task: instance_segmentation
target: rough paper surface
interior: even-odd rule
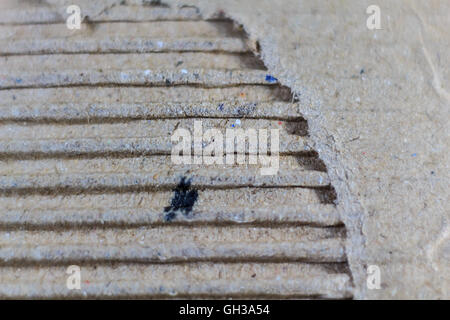
[[[450,220],[449,187],[450,53],[450,4],[446,1],[376,1],[381,10],[381,30],[369,30],[366,25],[368,1],[260,1],[165,1],[172,11],[164,17],[198,20],[228,18],[242,25],[249,39],[238,37],[225,27],[196,22],[181,28],[157,25],[147,33],[137,28],[132,42],[121,42],[113,37],[130,31],[123,27],[88,28],[68,45],[55,40],[31,41],[27,32],[12,34],[13,41],[2,39],[4,54],[12,55],[9,62],[2,61],[2,104],[17,105],[17,109],[1,108],[3,136],[0,148],[15,157],[3,162],[1,188],[7,191],[2,201],[8,209],[1,223],[12,228],[3,232],[1,258],[7,265],[0,269],[3,296],[66,296],[63,270],[56,265],[85,258],[106,262],[111,254],[118,267],[105,264],[98,270],[88,267],[88,280],[101,283],[84,291],[87,296],[113,296],[121,292],[133,296],[169,296],[181,291],[186,296],[257,296],[270,287],[269,296],[393,299],[450,299]],[[171,189],[180,182],[172,174],[186,169],[165,165],[165,160],[154,156],[144,171],[144,159],[77,159],[78,153],[93,154],[106,151],[120,155],[149,150],[160,157],[170,149],[165,139],[158,139],[177,124],[166,121],[156,129],[155,140],[142,144],[138,132],[146,132],[145,123],[175,113],[196,117],[205,112],[215,118],[216,102],[235,96],[250,103],[257,101],[263,106],[247,113],[274,123],[305,118],[309,137],[302,157],[315,151],[319,158],[296,163],[288,153],[306,145],[297,131],[286,129],[285,154],[279,165],[286,175],[254,181],[256,169],[229,168],[221,173],[198,167],[191,184],[196,188],[206,187],[214,176],[214,186],[292,186],[288,194],[260,193],[211,195],[222,190],[202,191],[200,204],[192,212],[209,213],[195,223],[209,220],[226,228],[198,226],[198,238],[192,240],[181,222],[178,230],[126,230],[122,225],[132,222],[138,226],[164,223],[157,210],[170,204]],[[120,1],[61,1],[51,13],[47,12],[57,2],[49,0],[32,19],[64,21],[66,5],[78,2],[87,21],[122,19],[127,13],[140,20],[160,18],[161,11],[125,11],[118,9]],[[116,52],[126,44],[135,56],[117,56],[109,62],[88,62],[108,71],[77,74],[77,61],[90,60],[89,56],[52,62],[41,56],[29,56],[45,70],[67,70],[53,78],[45,72],[36,74],[17,56],[17,52],[50,53],[69,50],[88,55],[98,50]],[[188,74],[175,64],[153,75],[142,68],[155,69],[152,53],[168,50],[182,52]],[[122,265],[123,261],[162,259],[206,258],[185,269],[173,264],[156,268],[137,265]],[[149,84],[152,88],[100,88],[95,93],[73,90],[70,86],[90,83]],[[299,209],[297,222],[309,224],[282,232],[271,228],[272,221],[289,221],[290,208]],[[27,266],[25,279],[39,274],[32,286],[14,286],[15,264]],[[381,289],[371,291],[366,284],[368,265],[380,267]],[[259,85],[266,82],[266,73],[293,91],[299,102],[294,107],[287,102],[285,88]],[[133,117],[143,122],[132,129],[123,124],[95,125],[97,120]],[[112,228],[98,233],[73,227],[85,224],[91,216],[94,226],[108,217]],[[28,4],[28,13],[0,16],[7,23],[25,23],[35,8]],[[209,263],[215,257],[252,257],[250,261],[232,265]],[[122,187],[118,201],[108,196],[76,194],[90,188],[115,192]],[[43,193],[27,194],[32,189],[63,189],[73,195],[67,199]],[[164,289],[149,288],[134,279],[151,275],[159,280]],[[258,221],[269,230],[229,227],[237,221]],[[68,30],[48,28],[39,35],[47,39],[62,35]],[[311,189],[330,185],[336,193],[336,207],[333,194],[317,195]],[[224,104],[225,116],[235,119],[239,103]],[[83,113],[96,96],[101,98],[88,112],[96,121],[87,125]],[[110,287],[104,292],[101,284],[123,277],[125,287]],[[227,65],[240,70],[232,76],[209,70]],[[195,245],[180,248],[168,240],[172,235]],[[10,122],[14,118],[37,122],[32,129]],[[188,42],[164,40],[178,32],[191,38]],[[187,274],[194,280],[191,287],[181,286],[178,280]],[[250,50],[259,54],[267,69],[247,56]],[[169,189],[149,198],[148,192],[163,184]],[[219,55],[225,52],[245,55],[244,60],[231,55],[212,59],[210,53]],[[18,208],[17,204],[41,213],[42,220]],[[28,231],[14,229],[24,221],[35,226]],[[234,202],[248,203],[248,212],[229,204]],[[173,77],[176,86],[166,91],[157,86],[173,85],[166,80]],[[49,104],[33,112],[37,102],[44,98]],[[129,208],[142,208],[140,203],[149,203],[150,213]],[[184,104],[187,96],[206,105]],[[48,155],[40,159],[26,159],[29,153]],[[57,123],[62,120],[72,122],[70,131]],[[250,240],[242,245],[229,240],[234,237]],[[323,269],[310,263],[319,261],[331,264]],[[171,283],[164,280],[168,271],[176,275]],[[72,144],[57,144],[59,138],[72,139]],[[93,248],[89,244],[106,241],[105,247]],[[301,274],[296,271],[298,261],[305,261]],[[157,240],[158,245],[148,245],[147,235]],[[175,60],[168,53],[160,64]],[[244,90],[233,86],[249,80]],[[71,152],[73,158],[52,159]],[[284,208],[274,199],[287,198]],[[62,101],[68,113],[57,112]],[[69,228],[60,232],[51,229],[63,225]],[[133,189],[134,181],[148,189]],[[280,269],[285,282],[276,282]],[[117,211],[101,213],[107,205]],[[47,216],[48,207],[60,210]],[[15,5],[7,1],[2,6],[12,9]],[[190,52],[201,51],[200,61]],[[271,256],[268,262],[252,258]],[[197,91],[183,84],[202,86]],[[79,247],[72,250],[69,238]],[[153,106],[141,107],[151,99]],[[56,277],[44,282],[51,272]],[[272,101],[284,106],[273,108]],[[157,106],[163,101],[165,112]],[[322,225],[333,226],[324,232]],[[133,219],[124,219],[128,212]]]

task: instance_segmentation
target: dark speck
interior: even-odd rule
[[[278,79],[270,75],[266,75],[265,79],[266,81],[271,83],[279,81],[278,80]]]
[[[360,72],[361,76],[365,71],[364,69],[361,69]]]
[[[176,217],[177,212],[181,212],[183,215],[188,216],[192,211],[194,205],[198,198],[198,190],[190,188],[191,184],[191,180],[186,180],[186,177],[183,177],[175,189],[173,189],[174,193],[170,206],[164,208],[165,215],[164,220],[168,222],[172,220]]]
[[[177,62],[175,66],[177,67],[181,65],[182,63],[183,65],[183,60],[182,62],[181,60]]]

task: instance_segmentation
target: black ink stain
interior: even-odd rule
[[[186,181],[186,177],[183,177],[175,189],[173,189],[174,193],[170,206],[164,208],[165,215],[163,219],[167,222],[172,221],[176,216],[177,212],[180,212],[186,216],[188,216],[192,211],[194,205],[198,198],[198,190],[190,188],[191,184],[190,179]]]

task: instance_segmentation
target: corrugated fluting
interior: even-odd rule
[[[119,298],[352,298],[352,284],[345,251],[345,228],[336,209],[334,192],[325,167],[309,144],[307,123],[301,115],[301,103],[268,72],[252,50],[256,48],[231,21],[223,19],[204,21],[193,7],[171,8],[156,2],[122,1],[83,22],[81,30],[69,30],[60,14],[61,8],[21,3],[20,7],[1,10],[0,19],[0,298],[62,298],[66,297]],[[260,164],[226,165],[176,165],[171,160],[171,136],[178,127],[192,130],[195,120],[203,121],[203,129],[214,128],[223,131],[227,128],[280,129],[280,167],[277,175],[260,175]],[[81,290],[70,290],[66,284],[70,264],[81,267]]]

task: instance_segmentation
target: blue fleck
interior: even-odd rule
[[[269,82],[277,82],[278,80],[278,79],[270,75],[266,75],[265,80]]]
[[[231,127],[235,127],[234,123],[233,125],[232,123]]]
[[[219,103],[218,109],[221,111],[223,111],[223,107],[224,105],[222,102],[220,105]]]
[[[21,83],[22,81],[22,79],[18,78],[14,81],[16,81],[16,83]]]
[[[412,156],[412,157],[416,157],[417,155],[417,153],[413,153]]]

